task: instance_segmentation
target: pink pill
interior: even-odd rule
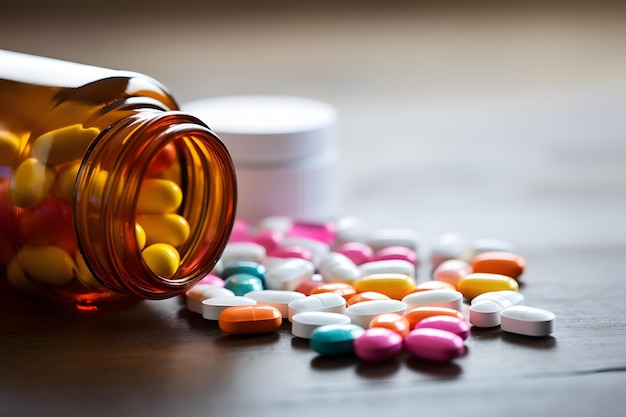
[[[298,221],[297,222],[293,222],[291,228],[287,231],[287,236],[292,237],[296,237],[312,239],[329,245],[334,241],[336,233],[336,228],[333,222],[321,223]]]
[[[270,252],[278,248],[283,238],[283,234],[278,231],[274,230],[268,230],[261,231],[254,236],[253,242],[265,247],[266,251]]]
[[[356,356],[365,361],[372,362],[379,362],[388,360],[400,353],[403,347],[403,337],[398,333],[385,327],[374,327],[366,330],[359,338],[354,341],[354,349]]]
[[[375,253],[372,260],[374,261],[385,260],[404,260],[416,265],[418,262],[416,253],[411,249],[406,247],[398,246],[389,246],[391,247],[386,247],[376,252]]]
[[[268,253],[268,257],[273,258],[299,258],[304,259],[311,262],[313,261],[313,256],[312,252],[308,249],[302,246],[292,245],[294,246],[281,246],[276,248]]]
[[[354,262],[357,266],[367,262],[371,261],[374,255],[374,251],[367,244],[359,242],[347,242],[335,249],[334,252],[340,253],[344,255]]]
[[[466,340],[470,333],[470,327],[467,322],[456,317],[448,316],[434,316],[424,319],[417,323],[414,329],[429,328],[443,330],[456,334],[464,340]]]
[[[406,336],[405,341],[406,350],[413,356],[422,359],[439,362],[448,362],[463,355],[465,350],[463,338],[451,332],[439,329],[429,328],[414,329]]]
[[[230,237],[229,238],[229,242],[248,242],[252,240],[251,232],[251,228],[249,224],[244,220],[240,219],[236,219],[233,225]]]
[[[225,283],[223,279],[218,276],[212,274],[208,274],[195,284],[197,285],[200,284],[215,286],[218,287],[224,287]]]
[[[437,266],[433,272],[433,279],[441,282],[445,282],[456,288],[460,280],[473,272],[472,266],[466,261],[455,259],[449,259],[451,260],[446,260]]]

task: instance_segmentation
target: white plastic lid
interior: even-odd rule
[[[306,98],[271,95],[241,95],[201,99],[181,105],[182,110],[197,117],[203,121],[223,140],[235,162],[273,162],[310,157],[322,153],[335,146],[334,132],[337,118],[336,110],[330,104]]]

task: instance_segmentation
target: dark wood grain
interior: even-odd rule
[[[600,8],[438,10],[425,12],[418,8],[392,7],[361,10],[254,13],[197,9],[139,19],[140,13],[116,16],[117,27],[96,24],[77,9],[70,12],[16,12],[0,26],[0,47],[147,73],[168,85],[181,102],[208,96],[254,92],[308,96],[329,102],[339,109],[343,212],[358,217],[369,227],[408,227],[422,234],[420,280],[428,279],[428,252],[437,236],[451,230],[476,237],[496,237],[510,241],[529,263],[521,288],[527,304],[556,313],[556,334],[539,340],[502,333],[499,329],[472,331],[465,356],[448,365],[434,365],[404,355],[389,363],[371,366],[354,358],[320,359],[305,341],[291,337],[287,323],[275,334],[247,337],[225,336],[214,324],[186,310],[178,299],[144,302],[127,310],[95,316],[80,316],[46,302],[18,300],[0,293],[0,416],[257,416],[392,415],[457,416],[621,416],[626,406],[626,221],[626,146],[624,118],[626,106],[626,28],[623,10]]]

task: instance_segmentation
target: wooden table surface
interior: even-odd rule
[[[405,356],[381,365],[365,364],[353,358],[329,359],[319,358],[306,342],[292,337],[286,324],[275,334],[241,338],[225,336],[214,324],[186,310],[179,300],[147,301],[125,311],[97,316],[78,316],[57,306],[0,295],[0,416],[315,416],[330,415],[519,416],[622,416],[626,407],[626,57],[625,11],[605,6],[441,9],[397,5],[302,8],[279,7],[229,8],[217,2],[202,6],[192,2],[118,14],[101,6],[83,12],[78,2],[72,9],[27,9],[28,0],[20,7],[0,6],[0,47],[149,74],[168,86],[181,103],[205,97],[248,93],[296,95],[324,100],[338,108],[341,161],[342,213],[359,218],[368,227],[407,227],[420,233],[421,281],[428,280],[428,252],[437,236],[452,230],[472,238],[493,237],[509,241],[529,261],[522,288],[528,305],[551,310],[557,315],[556,332],[549,338],[534,339],[504,334],[498,329],[472,331],[465,356],[448,365],[429,364]]]

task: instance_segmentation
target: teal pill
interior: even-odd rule
[[[362,335],[365,331],[362,327],[352,324],[330,324],[319,327],[312,332],[309,343],[312,349],[324,356],[334,356],[349,355],[354,353],[354,341]]]
[[[228,263],[224,268],[221,275],[222,279],[226,279],[231,276],[237,274],[248,274],[260,278],[265,286],[265,277],[267,270],[265,266],[261,264],[251,261],[235,261],[237,262]]]
[[[242,296],[252,291],[264,290],[263,282],[260,278],[253,275],[241,273],[229,276],[225,281],[224,288],[231,290],[237,296]]]

